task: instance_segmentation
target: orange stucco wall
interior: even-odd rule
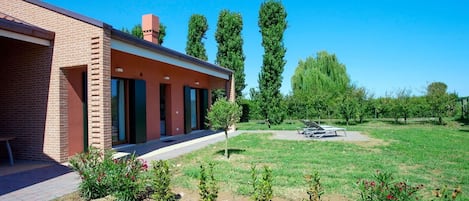
[[[160,135],[160,88],[160,84],[167,84],[168,86],[166,94],[167,98],[167,104],[166,109],[167,113],[166,122],[166,135],[175,135],[184,133],[184,121],[183,86],[189,86],[193,88],[202,88],[210,90],[216,88],[224,88],[226,83],[223,79],[212,77],[208,75],[185,69],[164,63],[152,60],[115,50],[111,50],[111,74],[114,78],[137,79],[146,80],[146,87],[147,131],[147,140],[159,139]],[[116,72],[116,67],[122,68],[123,72]],[[164,79],[164,77],[169,77],[169,80]]]

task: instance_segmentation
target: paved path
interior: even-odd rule
[[[80,181],[78,175],[70,170],[67,166],[60,164],[56,164],[50,166],[0,177],[0,200],[5,201],[10,201],[51,200],[69,193],[76,191]],[[149,142],[144,144],[124,147],[119,148],[119,152],[127,153],[131,153],[135,152],[139,157],[148,161],[174,158],[179,156],[202,148],[208,145],[224,140],[224,132],[218,133],[205,131],[203,132],[198,132],[187,135],[182,135]],[[299,134],[295,131],[237,131],[229,133],[229,137],[233,137],[245,132],[258,133],[273,133],[273,139],[294,140],[310,140],[312,139]],[[321,140],[366,141],[367,137],[355,132],[348,131],[347,136],[327,137],[316,140]]]
[[[47,200],[51,200],[76,191],[80,181],[79,177],[76,173],[71,171],[67,166],[60,164],[56,164],[50,166],[0,177],[0,200],[5,201],[27,201],[36,200],[40,201]],[[183,135],[147,143],[142,145],[138,145],[124,148],[121,151],[125,152],[136,151],[140,158],[147,160],[156,160],[173,158],[181,155],[204,147],[211,144],[224,140],[224,133],[202,132],[188,135]],[[238,135],[240,132],[233,132],[228,136],[232,137]],[[194,139],[195,136],[200,137]],[[149,148],[155,148],[152,150]]]

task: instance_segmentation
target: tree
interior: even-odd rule
[[[193,14],[190,18],[189,22],[188,33],[188,38],[186,46],[186,54],[196,57],[202,60],[207,61],[208,59],[204,45],[203,41],[201,40],[206,37],[205,36],[206,32],[208,29],[207,19],[203,15],[197,14]]]
[[[227,159],[229,157],[228,152],[228,129],[233,125],[240,120],[241,112],[241,107],[235,102],[230,102],[225,99],[220,99],[214,103],[210,108],[207,115],[207,118],[209,122],[209,126],[213,129],[216,130],[220,129],[224,130],[225,134],[225,155]]]
[[[345,120],[346,121],[346,125],[349,125],[350,118],[351,120],[356,113],[357,109],[358,102],[357,104],[357,99],[354,94],[356,89],[354,88],[356,87],[352,86],[350,88],[345,91],[345,93],[341,96],[339,105],[339,109],[340,113]]]
[[[132,34],[132,35],[141,39],[143,39],[143,33],[141,24],[138,24],[134,26],[130,31],[126,28],[123,28],[120,30],[126,33]],[[158,38],[159,42],[159,45],[162,45],[164,41],[164,37],[166,36],[166,27],[164,24],[160,23],[159,28],[159,34]]]
[[[164,41],[164,39],[166,35],[166,26],[164,24],[160,23],[159,27],[159,31],[158,40],[159,45],[162,45]]]
[[[344,64],[340,63],[336,56],[334,54],[330,54],[324,51],[322,51],[317,53],[317,57],[308,57],[304,60],[300,60],[291,79],[293,95],[301,100],[306,101],[305,103],[312,106],[312,110],[319,115],[328,115],[329,119],[332,112],[338,110],[338,97],[342,96],[347,88],[350,84],[350,79],[346,72],[346,68]]]
[[[411,114],[413,106],[412,107],[411,98],[411,90],[407,89],[404,88],[404,89],[399,90],[396,95],[398,105],[398,109],[400,114],[404,119],[404,123],[407,124],[407,120]]]
[[[368,93],[366,89],[362,87],[359,88],[358,88],[354,91],[354,95],[356,99],[357,105],[356,111],[356,115],[358,119],[359,123],[363,123],[363,121],[365,117],[369,110],[368,111],[369,105],[369,97]]]
[[[259,76],[259,89],[261,97],[261,106],[263,117],[268,120],[272,124],[280,124],[285,117],[284,108],[282,108],[282,93],[281,95],[280,90],[282,79],[282,74],[286,62],[284,59],[286,51],[283,42],[283,34],[287,27],[287,23],[286,20],[287,14],[284,7],[279,1],[269,0],[261,4],[259,15],[259,19],[258,23],[262,37],[262,45],[264,48],[263,62]]]
[[[451,95],[447,93],[447,86],[445,83],[441,82],[434,82],[430,84],[429,84],[427,88],[427,92],[426,97],[433,115],[434,116],[438,117],[438,120],[439,124],[443,124],[443,119],[441,119],[445,116],[449,109],[451,109],[455,102],[454,98],[455,98],[456,95]]]
[[[340,63],[335,54],[330,54],[325,51],[317,52],[316,58],[312,57],[309,57],[304,60],[300,60],[294,74],[291,79],[293,93],[296,94],[321,93],[319,92],[331,93],[335,96],[344,92],[350,84],[350,79],[346,72],[346,68],[344,64]]]
[[[235,85],[235,91],[236,95],[242,95],[242,90],[246,87],[245,80],[244,65],[245,57],[243,51],[243,40],[241,34],[243,27],[243,23],[242,16],[238,13],[233,13],[227,10],[222,10],[219,15],[215,37],[218,44],[218,50],[216,60],[215,62],[219,65],[230,69],[234,71]]]

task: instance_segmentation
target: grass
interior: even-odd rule
[[[350,127],[346,129],[359,131],[375,139],[374,143],[325,142],[311,141],[290,141],[270,139],[270,134],[244,134],[230,139],[229,146],[233,151],[229,160],[224,159],[220,150],[224,150],[224,143],[218,143],[172,160],[174,176],[173,181],[175,186],[196,190],[200,162],[216,161],[215,175],[223,191],[231,191],[237,194],[246,195],[250,194],[250,167],[255,164],[259,167],[267,165],[273,169],[274,181],[273,185],[275,197],[287,200],[298,200],[306,197],[306,186],[303,175],[310,174],[315,170],[319,172],[325,191],[325,195],[342,195],[352,200],[357,199],[357,190],[354,183],[359,179],[364,178],[370,179],[375,170],[379,170],[392,172],[396,179],[403,181],[409,181],[414,184],[424,184],[426,189],[422,192],[428,199],[431,195],[431,190],[444,185],[451,187],[461,186],[463,191],[462,200],[469,200],[469,163],[468,159],[469,153],[469,132],[464,128],[457,126],[449,127],[424,124],[402,125],[395,125],[383,122],[371,122]],[[239,124],[238,129],[255,129],[263,124],[251,123]],[[278,128],[294,129],[300,125],[294,123],[281,126]]]

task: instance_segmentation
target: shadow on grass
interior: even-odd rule
[[[231,148],[231,150],[229,147],[228,152],[228,158],[232,157],[231,156],[231,155],[236,154],[241,154],[246,151],[244,150],[246,149],[235,149]],[[224,156],[225,152],[225,149],[223,149],[218,151],[215,153],[218,155]]]
[[[459,119],[456,119],[457,122],[462,124],[462,126],[467,125],[469,125],[469,119],[457,118]]]

